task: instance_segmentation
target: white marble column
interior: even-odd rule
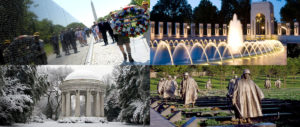
[[[247,24],[247,35],[250,36],[251,34],[251,28],[250,24]]]
[[[164,38],[163,37],[163,22],[159,22],[159,33],[158,34],[160,39]]]
[[[195,37],[195,23],[191,23],[191,36],[194,37]]]
[[[223,36],[227,36],[227,24],[223,24]]]
[[[297,36],[299,35],[299,24],[300,23],[296,22],[294,24],[294,35]]]
[[[75,109],[75,117],[80,117],[80,91],[78,90],[76,91],[76,95],[75,104],[76,102]]]
[[[287,35],[289,36],[290,34],[290,23],[286,23],[286,29],[287,27],[286,34]]]
[[[64,116],[69,117],[70,115],[71,107],[71,103],[70,105],[71,101],[70,103],[71,99],[70,92],[68,91],[66,95],[66,108],[65,106],[66,110],[66,115]]]
[[[65,98],[66,100],[66,98],[64,93],[62,91],[61,96],[62,100],[61,107],[62,108],[61,111],[61,116],[64,116],[62,117],[66,116],[66,110],[65,112],[66,106]]]
[[[207,37],[211,37],[211,24],[207,24]]]
[[[203,23],[199,24],[199,37],[203,37],[203,24],[201,24]]]
[[[180,38],[180,23],[176,23],[175,29],[177,30],[175,30],[176,34],[176,38]]]
[[[219,24],[215,24],[215,36],[219,36]]]
[[[154,40],[155,38],[155,22],[153,21],[151,21],[151,40]]]
[[[86,117],[90,117],[91,115],[91,94],[89,90],[87,90],[87,95],[86,99],[87,97],[86,102]]]
[[[278,35],[282,35],[281,23],[278,23],[277,26],[277,33]]]
[[[168,37],[171,37],[172,35],[172,22],[167,22],[167,33]]]
[[[101,104],[100,113],[100,117],[104,117],[104,94],[105,93],[101,92],[100,97],[100,106]]]
[[[188,28],[187,23],[185,23],[183,24],[184,34],[184,38],[187,38],[188,36]]]
[[[100,95],[99,91],[97,91],[96,98],[96,116],[99,117],[100,117],[100,106],[101,108],[100,101]]]

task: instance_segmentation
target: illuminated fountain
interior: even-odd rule
[[[228,39],[228,44],[232,53],[234,54],[238,54],[242,47],[244,41],[243,40],[243,36],[242,25],[238,19],[237,20],[237,15],[235,14],[234,13],[233,20],[230,21],[229,28],[228,36],[227,41]]]
[[[151,63],[154,65],[172,65],[195,64],[245,64],[238,61],[241,59],[247,59],[258,58],[264,56],[270,57],[282,52],[285,51],[285,48],[280,41],[276,40],[252,41],[243,41],[242,26],[236,15],[234,13],[233,20],[230,21],[227,41],[225,40],[205,40],[201,39],[181,40],[169,40],[151,41]]]

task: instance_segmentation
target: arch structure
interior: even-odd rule
[[[274,13],[273,4],[270,2],[253,2],[251,5],[251,15],[250,19],[251,27],[251,39],[255,39],[257,34],[257,29],[256,31],[257,25],[256,17],[259,15],[263,15],[265,19],[265,24],[263,29],[265,30],[265,37],[267,38],[271,38],[271,37],[274,32]]]
[[[91,72],[85,71],[74,71],[66,77],[62,84],[59,87],[61,91],[61,99],[62,97],[61,106],[61,117],[72,117],[72,110],[71,101],[72,101],[71,97],[75,95],[75,107],[75,111],[74,116],[77,117],[85,116],[88,117],[104,117],[104,101],[105,91],[106,87],[103,82],[99,80],[99,79],[96,75]],[[85,98],[85,109],[80,109],[80,96],[84,96]],[[85,111],[85,115],[80,113]]]

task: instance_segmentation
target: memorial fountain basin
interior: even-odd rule
[[[273,54],[282,51],[284,51],[284,47],[280,41],[276,40],[271,40],[249,41],[245,41],[239,46],[239,50],[232,52],[237,49],[228,44],[226,40],[201,40],[195,39],[193,40],[167,40],[153,41],[149,44],[151,44],[151,54],[152,60],[151,58],[153,64],[168,64],[181,63],[185,64],[202,63],[206,63],[225,60],[232,59],[252,57],[257,57],[257,56]]]

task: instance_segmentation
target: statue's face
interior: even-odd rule
[[[245,75],[244,73],[244,78],[246,79],[250,79],[250,74],[246,73]]]
[[[188,77],[188,75],[184,75],[184,79],[187,79]]]

